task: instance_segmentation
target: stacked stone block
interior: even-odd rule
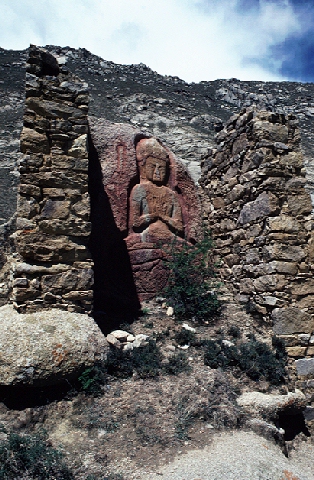
[[[204,190],[204,201],[205,221],[212,232],[216,245],[216,253],[222,261],[221,271],[224,282],[229,285],[237,299],[251,313],[285,340],[288,354],[295,358],[305,357],[311,360],[314,355],[314,282],[313,277],[314,239],[312,231],[312,208],[310,196],[306,188],[306,181],[297,119],[292,115],[286,116],[271,112],[245,110],[231,118],[222,131],[217,134],[217,147],[202,163],[202,186]]]
[[[26,69],[26,102],[20,146],[24,156],[20,166],[20,181],[17,216],[16,244],[18,255],[13,267],[13,303],[19,311],[33,311],[38,309],[56,307],[73,311],[83,312],[91,310],[93,276],[91,259],[87,244],[91,229],[89,220],[90,212],[88,189],[88,152],[87,145],[88,123],[87,119],[88,107],[88,95],[87,86],[68,72],[64,66],[58,64],[57,59],[43,49],[31,47]]]

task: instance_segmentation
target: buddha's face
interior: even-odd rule
[[[153,157],[148,157],[146,160],[146,164],[145,168],[146,174],[146,178],[154,183],[159,184],[164,184],[166,179],[167,171],[167,162],[161,159],[157,159]]]

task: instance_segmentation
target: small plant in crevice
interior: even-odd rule
[[[195,321],[202,322],[214,316],[219,312],[220,304],[216,292],[218,285],[214,280],[216,267],[211,259],[212,241],[209,234],[205,233],[203,240],[193,246],[189,244],[175,239],[168,248],[163,248],[165,255],[164,263],[169,272],[168,282],[162,293],[166,298],[168,304],[174,308],[175,314],[183,319],[194,319]]]
[[[275,385],[284,382],[285,374],[286,355],[283,342],[274,336],[272,344],[273,350],[265,343],[259,341],[253,336],[246,342],[242,341],[235,345],[230,345],[230,342],[225,342],[221,339],[213,340],[208,340],[203,342],[204,354],[204,364],[216,369],[218,368],[225,369],[229,367],[237,367],[244,372],[253,380],[257,381],[262,378]]]
[[[140,316],[144,316],[144,317],[149,315],[150,311],[149,308],[145,307],[143,307],[140,312]]]
[[[0,480],[15,480],[19,478],[43,480],[48,480],[52,479],[59,480],[70,480],[75,478],[69,469],[62,461],[63,454],[49,445],[47,436],[44,431],[35,435],[21,435],[11,431],[7,433],[7,439],[0,441]]]

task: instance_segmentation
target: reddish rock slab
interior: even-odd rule
[[[151,298],[161,291],[167,280],[168,274],[163,264],[164,253],[162,245],[169,245],[174,239],[195,243],[201,236],[201,210],[196,186],[184,166],[165,145],[156,139],[145,135],[135,128],[125,124],[113,124],[103,119],[90,119],[91,138],[100,167],[103,187],[110,208],[111,228],[105,228],[107,236],[123,238],[126,244],[137,294],[141,300]]]

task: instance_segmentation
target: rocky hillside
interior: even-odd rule
[[[118,65],[96,56],[84,49],[63,48],[55,46],[46,47],[64,62],[69,69],[88,83],[91,95],[90,110],[89,114],[94,117],[103,117],[115,122],[124,122],[129,123],[151,133],[166,143],[173,152],[187,164],[195,179],[199,178],[201,157],[214,145],[214,136],[222,127],[223,122],[243,107],[255,105],[259,108],[287,113],[296,113],[300,120],[303,150],[306,157],[309,184],[314,184],[314,173],[311,168],[311,154],[314,144],[313,128],[314,118],[314,85],[291,82],[244,82],[236,79],[220,80],[188,84],[177,77],[161,76],[143,64],[135,65]],[[15,190],[11,188],[16,185],[16,166],[19,156],[18,140],[22,124],[24,67],[27,51],[15,51],[0,49],[0,106],[0,224],[6,222],[15,210]]]

